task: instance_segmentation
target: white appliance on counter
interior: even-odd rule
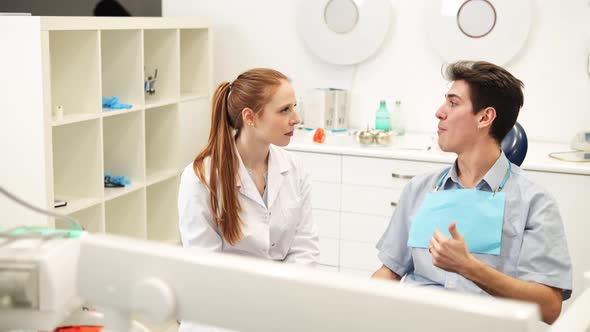
[[[331,88],[324,88],[322,89],[314,89],[308,90],[304,100],[305,104],[304,109],[304,126],[310,128],[322,128],[329,130],[348,129],[349,95],[348,90]]]

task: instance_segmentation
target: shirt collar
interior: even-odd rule
[[[273,179],[279,174],[281,174],[287,171],[291,168],[291,165],[284,155],[278,151],[279,148],[271,144],[269,148],[269,156],[267,176],[268,176],[269,180]],[[245,177],[249,177],[249,173],[243,162],[236,145],[235,152],[238,158],[239,164],[238,178],[236,182],[236,186],[240,187],[244,184],[242,182]]]
[[[509,164],[510,162],[502,151],[500,155],[492,167],[488,171],[481,180],[476,186],[477,189],[481,189],[485,188],[490,191],[497,190],[500,185],[504,179],[509,168]],[[448,188],[447,184],[448,184],[449,179],[457,184],[461,187],[464,187],[460,181],[457,172],[457,164],[458,160],[456,159],[451,168],[443,180],[442,184],[442,188],[444,189]]]

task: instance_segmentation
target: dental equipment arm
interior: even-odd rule
[[[65,272],[60,277],[77,274],[75,283],[65,279],[53,278],[55,282],[63,282],[58,288],[73,299],[79,297],[85,301],[105,310],[105,331],[129,331],[131,316],[137,314],[150,323],[159,323],[174,319],[193,321],[241,331],[379,331],[395,329],[402,330],[456,330],[459,325],[463,330],[492,331],[535,331],[539,318],[538,307],[534,304],[462,294],[433,289],[409,287],[402,284],[358,278],[325,271],[319,271],[297,266],[183,248],[163,244],[108,235],[86,234],[79,239],[63,239],[79,246],[79,257],[70,256],[44,255],[39,261],[48,266],[76,266],[77,273]],[[35,309],[24,310],[19,317],[24,320],[8,319],[15,311],[0,309],[0,330],[10,329],[33,328]],[[39,272],[59,274],[57,269]],[[57,314],[60,304],[56,303],[52,308]],[[9,265],[5,261],[0,261],[1,268]],[[72,307],[63,304],[64,311]]]

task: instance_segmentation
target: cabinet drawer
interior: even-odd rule
[[[358,213],[389,217],[392,215],[401,193],[401,189],[393,189],[385,188],[354,185],[342,185],[342,212],[349,212]]]
[[[319,238],[320,256],[320,264],[334,266],[338,266],[339,260],[339,240],[322,237]]]
[[[436,170],[440,170],[446,166],[445,164],[389,159],[360,157],[344,156],[342,162],[342,183],[395,188],[401,189],[413,177],[417,175]]]
[[[348,213],[345,212],[341,213],[340,238],[343,240],[350,240],[369,243],[375,245],[383,234],[389,222],[390,217],[366,215],[367,214]]]
[[[335,238],[335,239],[339,238],[340,229],[339,228],[339,213],[336,211],[323,210],[317,209],[313,209],[312,212],[313,219],[316,223],[318,225],[319,235],[321,237]]]
[[[371,270],[375,271],[382,265],[377,256],[378,251],[375,247],[375,244],[361,242],[340,240],[340,266],[343,268],[347,268],[367,270]]]
[[[335,183],[315,182],[311,182],[311,195],[312,207],[316,209],[320,209],[337,211],[340,209],[341,197],[340,188],[340,184]]]
[[[294,152],[292,152],[300,158],[306,170],[310,172],[310,177],[312,181],[318,181],[334,183],[340,183],[341,179],[341,156],[337,155],[323,154],[318,153]]]

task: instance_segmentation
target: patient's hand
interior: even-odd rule
[[[463,237],[458,231],[455,220],[449,226],[448,230],[452,237],[453,238],[448,238],[436,229],[430,241],[430,245],[429,250],[432,256],[433,265],[450,272],[453,272],[461,274],[472,265],[473,260],[475,259],[469,252]]]

